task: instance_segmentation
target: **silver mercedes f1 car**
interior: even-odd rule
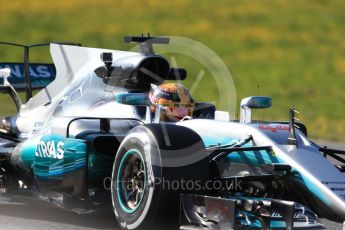
[[[344,160],[341,156],[345,152],[320,146],[308,139],[306,126],[296,120],[294,109],[290,109],[287,121],[276,122],[266,121],[252,121],[252,110],[269,108],[273,104],[270,97],[254,96],[243,99],[240,106],[241,114],[239,120],[232,120],[210,103],[196,102],[193,116],[177,122],[163,122],[160,118],[160,107],[153,113],[147,93],[152,83],[158,85],[166,81],[184,80],[188,72],[182,68],[172,68],[166,58],[154,53],[152,44],[168,44],[170,39],[163,37],[125,36],[125,42],[138,44],[141,48],[140,52],[130,52],[82,47],[77,44],[49,43],[54,64],[29,63],[28,57],[29,49],[43,44],[24,47],[24,63],[0,63],[0,92],[10,95],[18,109],[17,115],[3,118],[0,125],[0,198],[10,200],[14,193],[38,197],[65,208],[80,212],[86,212],[111,206],[122,229],[160,229],[164,228],[179,229],[325,229],[319,218],[323,218],[342,223],[345,219],[345,171]],[[17,91],[26,91],[26,102],[22,103]],[[335,158],[340,165],[331,163],[330,158]],[[33,89],[42,89],[33,97]],[[4,45],[19,45],[10,43],[0,43]]]

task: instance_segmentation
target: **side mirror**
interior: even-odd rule
[[[115,95],[115,101],[119,103],[128,105],[145,106],[151,106],[151,103],[147,95],[142,93],[121,93]]]
[[[146,106],[146,122],[148,123],[152,123],[151,105],[151,102],[146,94],[140,93],[121,93],[115,95],[115,101],[122,104],[140,106]]]
[[[251,114],[251,110],[254,109],[261,109],[270,108],[272,105],[272,99],[271,97],[257,96],[251,96],[253,97],[249,97],[242,99],[241,104],[241,113],[240,122],[243,123],[249,123],[252,121]]]

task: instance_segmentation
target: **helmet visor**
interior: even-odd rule
[[[167,117],[172,117],[176,119],[177,120],[179,120],[187,116],[192,116],[193,111],[193,107],[191,106],[184,106],[178,105],[180,106],[162,106],[163,111],[169,116]]]

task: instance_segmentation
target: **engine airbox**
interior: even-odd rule
[[[164,58],[158,55],[154,55],[148,56],[140,54],[136,55],[130,56],[113,61],[112,66],[98,67],[95,72],[98,76],[104,79],[105,83],[114,86],[116,86],[128,89],[132,91],[144,91],[149,89],[151,83],[159,84],[163,82],[169,78],[169,74],[170,68],[168,61]]]

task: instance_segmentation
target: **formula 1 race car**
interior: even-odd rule
[[[295,118],[295,110],[290,108],[289,119],[285,122],[252,121],[251,110],[270,108],[273,100],[268,97],[254,96],[243,99],[241,103],[241,115],[239,120],[231,120],[210,103],[196,102],[193,117],[176,122],[163,122],[160,118],[160,107],[153,113],[147,92],[152,84],[158,85],[166,81],[184,80],[188,72],[182,68],[172,68],[167,60],[153,51],[153,44],[169,44],[169,39],[165,37],[125,36],[125,42],[139,44],[141,52],[129,52],[83,47],[73,44],[50,43],[50,49],[54,64],[33,64],[28,61],[29,46],[24,46],[25,54],[24,63],[0,63],[1,92],[10,94],[18,109],[18,115],[2,118],[0,126],[0,198],[10,200],[13,194],[25,194],[38,197],[58,205],[82,213],[112,205],[118,224],[124,229],[152,229],[156,228],[189,229],[325,229],[319,218],[341,223],[345,220],[345,166],[331,163],[330,157],[344,165],[345,161],[341,156],[345,152],[319,146],[307,138],[307,128]],[[25,91],[27,102],[22,103],[17,91]],[[42,89],[33,97],[33,89]]]

